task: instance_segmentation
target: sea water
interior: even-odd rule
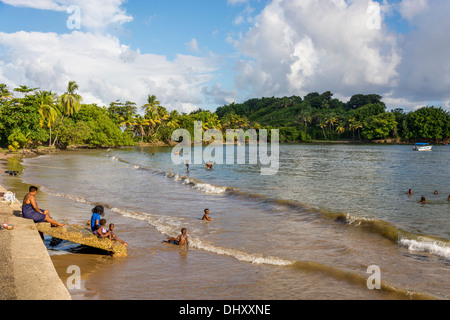
[[[74,244],[62,243],[59,249],[48,246],[63,271],[65,263],[82,265],[85,270],[85,291],[104,299],[401,299],[427,297],[448,299],[450,294],[450,221],[450,203],[446,200],[450,192],[449,147],[436,146],[432,152],[420,153],[405,145],[289,145],[280,145],[280,166],[277,175],[263,177],[257,164],[216,164],[213,170],[206,170],[204,164],[192,164],[188,173],[184,164],[174,165],[171,159],[173,151],[170,147],[127,148],[104,150],[69,151],[24,160],[20,167],[23,187],[33,184],[39,186],[38,204],[51,212],[54,218],[84,225],[90,218],[91,210],[97,203],[105,206],[107,224],[114,223],[117,235],[129,243],[129,258],[115,259],[102,255],[82,254]],[[190,241],[189,249],[161,243],[169,236],[177,236],[182,228],[187,228]],[[370,266],[380,267],[381,290],[370,290],[365,281],[371,276]],[[210,209],[212,222],[200,221],[205,208]],[[426,196],[427,204],[419,204],[420,196]],[[413,195],[406,194],[411,187]],[[89,294],[77,296],[85,299]]]

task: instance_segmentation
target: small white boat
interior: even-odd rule
[[[413,149],[415,151],[432,151],[432,146],[428,143],[416,143]]]

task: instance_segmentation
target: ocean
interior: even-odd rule
[[[68,266],[80,266],[83,286],[69,290],[74,299],[175,299],[192,300],[225,299],[290,300],[313,299],[450,299],[450,202],[446,201],[450,193],[449,147],[436,145],[432,152],[412,152],[412,146],[396,145],[281,144],[279,151],[279,167],[276,175],[261,175],[261,164],[216,164],[212,170],[206,170],[204,164],[192,164],[188,173],[184,164],[176,165],[172,162],[173,147],[135,147],[103,150],[63,151],[58,154],[8,161],[6,168],[20,172],[18,177],[2,176],[2,182],[22,200],[30,184],[41,188],[37,198],[39,206],[48,210],[55,219],[83,225],[90,219],[91,210],[97,203],[105,206],[107,223],[114,223],[116,234],[129,243],[127,258],[114,258],[68,242],[53,247],[47,237],[46,244],[63,282],[69,280]],[[187,228],[190,244],[188,248],[162,243],[169,236],[177,236],[182,228]],[[211,222],[200,221],[206,208],[210,210]],[[370,286],[373,279],[380,279],[379,287]],[[425,204],[418,203],[423,195],[427,200]]]

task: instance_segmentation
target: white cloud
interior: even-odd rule
[[[230,5],[234,5],[232,6],[246,3],[250,0],[227,0],[227,3]]]
[[[0,1],[6,4],[18,7],[26,7],[45,10],[61,11],[65,11],[67,6],[64,2],[65,1],[45,0],[2,0]]]
[[[404,17],[409,20],[411,20],[416,16],[419,14],[425,12],[428,7],[428,0],[409,0],[407,1],[402,1],[399,6],[399,10],[403,17]]]
[[[450,27],[450,21],[446,15],[450,10],[450,1],[438,0],[429,3],[425,0],[404,0],[398,7],[383,1],[381,5],[377,2],[364,0],[273,0],[255,19],[254,24],[241,39],[228,37],[227,41],[238,49],[242,56],[236,63],[236,92],[246,92],[250,96],[264,96],[303,95],[310,92],[323,92],[329,90],[340,96],[349,96],[359,93],[377,93],[392,101],[410,101],[411,106],[431,100],[450,101],[450,69],[448,31]],[[417,29],[409,34],[401,36],[394,30],[389,29],[384,20],[384,15],[391,15],[393,10],[400,11]],[[380,5],[381,29],[369,28],[367,23],[370,18],[368,10],[369,5]]]
[[[4,47],[3,54],[0,58],[0,79],[12,87],[22,85],[36,86],[46,90],[53,90],[60,94],[65,91],[68,81],[73,80],[78,82],[85,103],[96,103],[104,106],[117,99],[134,101],[139,105],[143,105],[148,94],[156,94],[161,102],[169,108],[189,112],[201,106],[202,100],[202,91],[205,84],[212,79],[211,73],[216,69],[209,58],[202,58],[178,54],[174,60],[168,60],[165,56],[152,54],[143,54],[120,43],[116,36],[77,32],[69,34],[22,32],[9,34],[0,32],[0,48]]]
[[[350,5],[342,1],[319,0],[315,1],[293,0],[273,0],[257,18],[254,25],[240,42],[238,47],[250,60],[241,60],[239,69],[245,65],[242,73],[237,77],[237,84],[247,86],[257,80],[254,89],[256,95],[271,95],[300,94],[318,90],[328,87],[326,90],[342,91],[342,95],[369,85],[378,88],[390,86],[396,81],[396,68],[400,60],[394,39],[388,32],[367,29],[367,1],[353,1]]]
[[[198,53],[200,52],[198,41],[194,38],[192,40],[185,44],[187,45],[188,50],[193,52]]]
[[[125,0],[98,0],[94,1],[88,0],[0,0],[1,1],[9,5],[20,7],[26,7],[45,10],[60,11],[66,11],[69,6],[76,6],[80,8],[81,18],[81,28],[91,31],[101,31],[105,30],[112,25],[120,25],[132,21],[133,17],[127,14],[121,7],[125,2]]]
[[[450,52],[450,44],[448,34],[448,30],[450,30],[450,21],[447,16],[450,11],[450,1],[444,0],[435,0],[428,3],[421,1],[408,1],[404,0],[401,4],[401,11],[409,19],[413,29],[410,33],[401,38],[400,42],[403,49],[403,59],[401,64],[398,69],[401,75],[401,80],[395,91],[398,96],[407,97],[412,100],[419,101],[450,101],[450,61],[448,57],[448,52]],[[427,10],[418,11],[419,8],[424,8],[425,5]],[[411,10],[405,12],[406,6]],[[448,104],[444,107],[448,108]]]

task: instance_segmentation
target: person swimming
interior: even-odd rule
[[[426,203],[426,198],[423,196],[422,196],[420,201],[418,202],[424,204]]]
[[[212,170],[211,169],[213,168],[214,164],[212,161],[210,161],[206,163],[206,169]]]
[[[412,195],[413,194],[412,189],[409,189],[407,194],[410,195]]]

